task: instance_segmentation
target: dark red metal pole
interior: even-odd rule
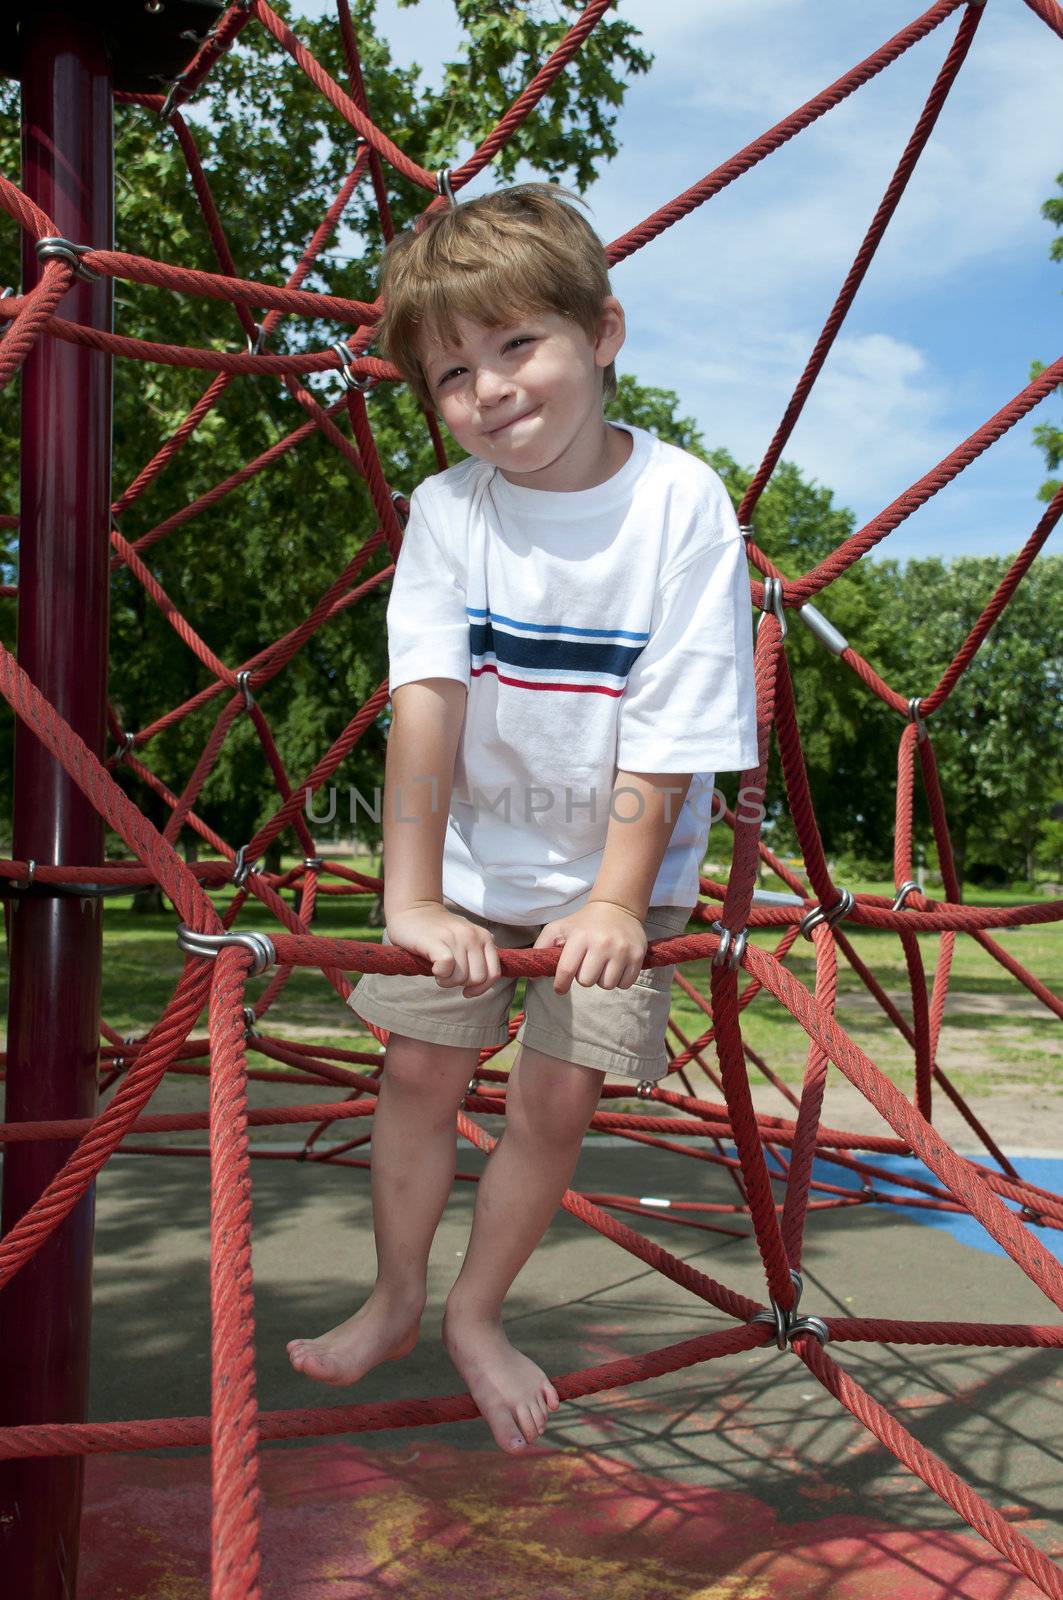
[[[95,753],[103,754],[105,732],[110,508],[111,358],[43,335],[23,367],[18,659],[33,681]],[[94,1115],[97,1103],[102,903],[97,899],[29,895],[12,901],[11,973],[5,1118],[15,1120]],[[23,188],[54,220],[59,234],[76,243],[113,246],[112,79],[98,30],[81,18],[45,9],[22,24]],[[88,1392],[94,1193],[92,1189],[0,1295],[0,1420],[5,1425],[85,1418]],[[20,1600],[74,1600],[83,1469],[81,1458],[0,1463],[0,1591]],[[13,855],[42,863],[97,864],[102,860],[103,826],[97,812],[20,721],[15,734]],[[75,1145],[44,1142],[11,1146],[4,1161],[1,1218],[5,1234],[28,1211]],[[111,280],[75,284],[57,307],[57,315],[100,328],[112,328]],[[28,290],[41,272],[33,241],[24,235],[23,284]]]

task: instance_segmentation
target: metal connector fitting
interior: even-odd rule
[[[922,698],[913,696],[908,699],[907,705],[909,717],[916,726],[918,739],[922,742],[928,737],[928,731],[924,720],[921,714]]]
[[[890,910],[896,912],[904,908],[907,896],[914,891],[920,891],[920,886],[916,880],[907,880],[900,886],[895,900]]]
[[[812,930],[823,921],[832,926],[849,914],[855,902],[855,898],[851,892],[844,888],[839,888],[840,899],[827,911],[821,906],[816,906],[801,919],[798,930],[807,938],[811,938]]]
[[[436,187],[438,195],[447,198],[452,208],[458,204],[451,183],[451,170],[446,168],[440,168],[436,175]]]
[[[232,877],[233,884],[238,888],[243,887],[250,873],[256,871],[261,862],[257,861],[246,861],[246,854],[247,845],[238,848],[235,856]]]
[[[57,259],[65,261],[74,268],[76,277],[87,282],[100,282],[103,275],[85,264],[82,259],[83,254],[94,247],[76,243],[59,236],[46,236],[35,241],[35,249],[39,259],[43,262],[49,259]]]
[[[195,932],[182,922],[177,929],[178,944],[185,953],[213,959],[226,947],[244,947],[252,953],[254,960],[249,975],[257,975],[276,963],[276,952],[272,941],[267,935],[255,932],[231,933],[216,935]]]
[[[363,394],[373,387],[376,381],[370,374],[353,372],[353,356],[347,344],[341,339],[333,342],[330,347],[340,356],[341,366],[339,374],[342,384],[346,389]]]
[[[249,710],[254,702],[254,696],[250,687],[251,673],[250,669],[243,669],[236,674],[236,685],[237,691],[242,693],[246,709]]]
[[[839,656],[849,648],[849,642],[811,602],[807,602],[797,608],[797,615],[819,641],[834,654]]]
[[[795,1304],[793,1310],[785,1311],[774,1299],[770,1300],[770,1308],[754,1314],[749,1322],[766,1324],[774,1329],[776,1346],[780,1350],[785,1350],[795,1335],[811,1332],[823,1345],[829,1340],[829,1331],[823,1319],[813,1316],[799,1316],[797,1310],[803,1286],[800,1273],[791,1268],[790,1276],[795,1288]]]
[[[768,576],[763,579],[764,593],[761,609],[762,615],[757,625],[758,635],[768,613],[772,611],[779,621],[782,639],[786,639],[788,628],[783,601],[783,580],[772,576]]]
[[[186,80],[188,76],[187,72],[183,70],[176,75],[170,86],[162,106],[159,111],[159,120],[166,121],[174,111],[175,107],[174,103],[179,89]]]
[[[710,925],[712,930],[719,935],[720,943],[712,958],[712,965],[717,968],[726,965],[732,971],[739,966],[746,948],[748,929],[744,928],[735,934],[719,920],[714,920]]]

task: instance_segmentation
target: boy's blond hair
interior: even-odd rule
[[[588,222],[566,201],[580,198],[556,185],[536,182],[515,185],[429,215],[418,228],[398,235],[385,251],[378,285],[384,308],[374,336],[383,354],[397,367],[420,403],[433,413],[437,408],[418,354],[418,342],[426,333],[450,343],[457,340],[456,316],[494,327],[543,310],[572,318],[592,339],[596,337],[603,301],[612,294],[604,246]],[[604,372],[603,405],[616,391],[615,366],[611,362]]]

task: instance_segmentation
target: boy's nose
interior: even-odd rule
[[[505,375],[487,370],[481,370],[476,377],[475,389],[478,403],[492,406],[512,392],[512,384]]]

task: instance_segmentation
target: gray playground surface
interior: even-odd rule
[[[664,1479],[753,1493],[781,1519],[803,1521],[818,1514],[865,1516],[915,1529],[961,1529],[961,1521],[852,1419],[793,1356],[770,1347],[562,1405],[541,1444],[561,1450],[589,1449]],[[289,1368],[285,1341],[322,1332],[356,1309],[372,1280],[374,1258],[367,1172],[298,1161],[252,1161],[258,1402],[268,1410],[455,1393],[463,1387],[438,1343],[439,1318],[468,1236],[476,1185],[457,1181],[432,1251],[429,1303],[420,1343],[405,1361],[383,1365],[350,1391],[315,1385]],[[210,1380],[208,1161],[204,1158],[118,1155],[97,1183],[91,1418],[97,1420],[208,1413]],[[1057,1552],[1063,1539],[1063,1393],[1057,1352],[847,1344],[830,1347],[847,1370],[1036,1543]],[[1059,1315],[1016,1266],[884,1207],[819,1212],[809,1217],[803,1312],[1052,1324]],[[726,1326],[726,1318],[561,1210],[506,1302],[509,1337],[554,1375],[652,1349]],[[731,1200],[735,1191],[724,1174],[709,1165],[623,1141],[587,1139],[572,1187],[583,1191]],[[623,1219],[712,1276],[763,1301],[766,1297],[754,1243],[617,1212]],[[356,1435],[360,1448],[394,1447],[432,1435],[461,1450],[492,1445],[480,1419],[439,1428]],[[254,1103],[295,1103],[305,1091],[254,1084]],[[295,1149],[291,1127],[255,1131],[258,1147]],[[188,1080],[156,1095],[151,1111],[188,1104]],[[459,1139],[458,1170],[478,1173],[486,1158]],[[477,1118],[497,1135],[500,1118]]]

